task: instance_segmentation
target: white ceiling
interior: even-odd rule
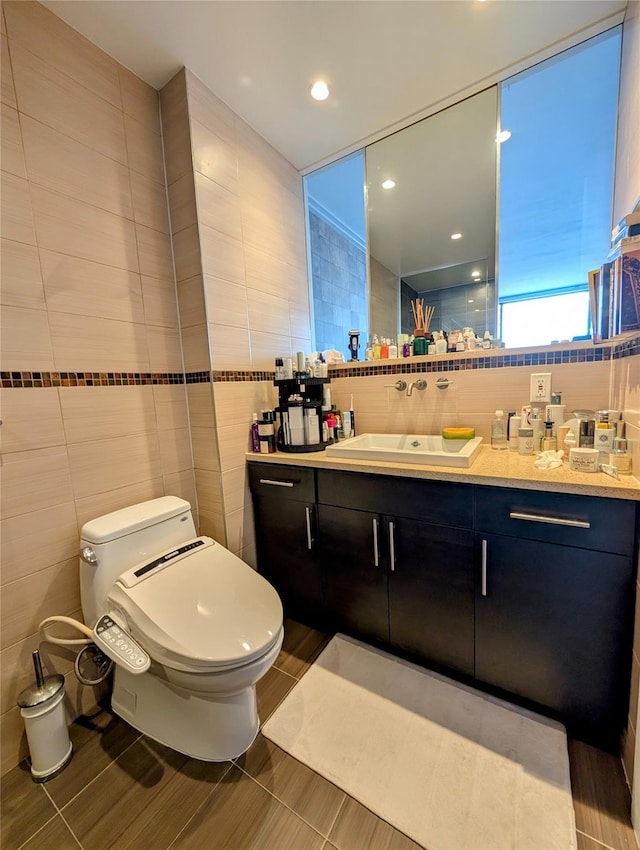
[[[303,173],[336,158],[432,112],[621,21],[626,0],[368,0],[92,0],[45,0],[44,5],[152,86],[160,89],[184,64]],[[309,97],[309,85],[320,76],[328,81],[333,93],[327,102],[317,103]]]

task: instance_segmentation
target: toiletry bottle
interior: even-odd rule
[[[388,351],[388,355],[390,359],[396,359],[398,356],[398,348],[394,341],[395,340],[391,340],[389,344]]]
[[[259,418],[257,413],[253,413],[252,422],[250,428],[251,450],[256,453],[260,453],[260,445],[258,425],[258,418]]]
[[[382,338],[380,348],[380,359],[389,359],[389,342],[387,338]]]
[[[509,448],[513,451],[518,451],[518,434],[521,423],[521,417],[518,415],[512,415],[509,420]]]
[[[533,454],[533,429],[529,426],[520,426],[518,433],[518,453],[521,455],[529,455]]]
[[[435,344],[436,354],[447,354],[447,342],[442,331],[440,331],[437,339]]]
[[[544,436],[545,429],[544,422],[540,416],[539,408],[533,408],[531,416],[531,426],[533,430],[533,449],[535,454],[541,451],[541,442]]]
[[[373,342],[373,359],[376,360],[380,359],[381,355],[381,346],[377,336],[378,335],[374,335]]]
[[[368,342],[366,346],[365,353],[365,361],[369,361],[373,360],[373,350],[372,343]]]
[[[503,410],[496,410],[491,430],[491,448],[498,450],[506,450],[509,446],[507,438],[507,424],[504,418]]]
[[[483,338],[482,347],[483,349],[488,350],[486,349],[491,349],[491,335],[489,331],[485,330]]]
[[[627,450],[627,440],[623,437],[616,437],[613,442],[614,446],[613,451],[610,455],[610,464],[616,467],[619,474],[630,475],[632,471],[632,465],[631,456]]]
[[[553,433],[553,427],[554,423],[551,421],[545,421],[544,424],[545,428],[545,432],[541,439],[540,450],[543,451],[557,450],[557,440]]]
[[[283,358],[275,358],[275,380],[283,380],[285,377],[285,370],[283,360]]]

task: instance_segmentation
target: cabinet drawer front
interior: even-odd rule
[[[485,531],[526,539],[539,540],[577,547],[627,555],[632,554],[634,546],[636,503],[618,500],[509,489],[476,487],[476,527],[480,532]]]
[[[473,489],[470,485],[336,471],[318,470],[318,502],[325,504],[390,515],[460,527],[472,528],[473,519]]]
[[[254,495],[309,502],[315,502],[315,471],[311,469],[277,464],[257,463],[249,463],[249,478],[251,491]]]

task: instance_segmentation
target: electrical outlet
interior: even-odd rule
[[[551,373],[532,373],[530,379],[530,402],[551,402]]]

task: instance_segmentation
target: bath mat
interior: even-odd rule
[[[334,638],[262,728],[265,736],[428,850],[575,850],[577,846],[565,730],[561,725],[460,684],[339,634]]]

